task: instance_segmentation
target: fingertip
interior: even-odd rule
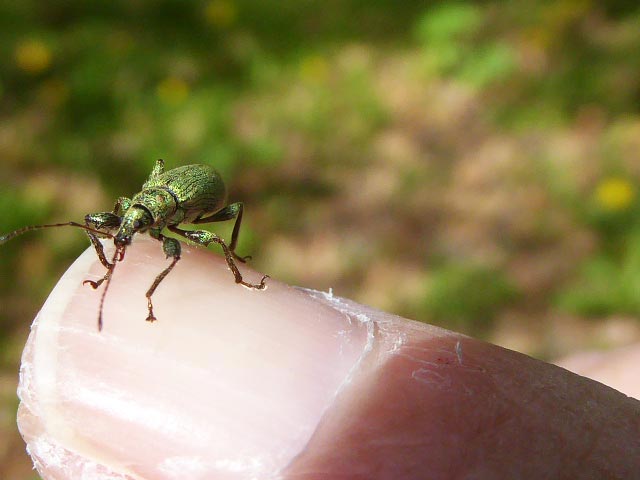
[[[618,454],[640,446],[631,420],[638,407],[617,392],[528,357],[420,323],[412,322],[325,293],[296,289],[270,279],[267,290],[239,288],[223,259],[201,248],[185,247],[181,260],[153,297],[158,322],[144,322],[148,312],[145,291],[166,265],[157,241],[136,240],[115,270],[112,286],[104,305],[104,330],[96,331],[100,293],[80,285],[88,275],[98,279],[105,273],[92,250],[84,253],[59,282],[36,319],[22,359],[19,424],[36,466],[44,478],[83,478],[78,472],[92,472],[88,478],[210,479],[215,478],[336,478],[351,474],[372,478],[417,478],[427,461],[433,478],[445,478],[458,468],[461,451],[470,476],[480,471],[498,476],[505,465],[516,473],[522,464],[543,473],[551,460],[561,462],[562,438],[571,439],[571,451],[594,469],[634,472],[633,460]],[[596,432],[604,426],[616,435],[605,437],[608,451],[588,450],[594,439],[582,432]],[[570,419],[559,425],[560,432],[549,432],[549,418]],[[241,271],[249,283],[260,276],[243,265]],[[522,437],[522,431],[533,432],[533,440]]]
[[[36,321],[23,357],[21,428],[37,467],[45,478],[59,478],[49,472],[62,461],[137,478],[188,478],[192,479],[269,477],[287,464],[303,448],[355,364],[359,361],[368,338],[367,327],[306,294],[271,279],[266,290],[258,291],[238,287],[222,258],[200,248],[185,247],[182,259],[153,295],[157,322],[144,322],[148,309],[144,293],[165,263],[156,241],[137,241],[128,249],[124,261],[118,263],[104,307],[104,328],[100,333],[96,328],[100,292],[81,287],[86,274],[98,278],[104,271],[92,251],[85,252],[52,293]],[[242,275],[254,282],[258,274],[242,266]]]

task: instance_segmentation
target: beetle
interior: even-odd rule
[[[104,300],[117,262],[123,261],[126,249],[136,233],[147,233],[153,238],[161,242],[166,258],[172,258],[171,263],[158,275],[146,293],[148,308],[147,322],[157,321],[153,311],[152,296],[159,285],[180,260],[181,248],[179,241],[162,233],[166,229],[204,247],[216,242],[223,250],[226,262],[237,283],[250,289],[265,290],[268,275],[264,275],[258,285],[244,281],[235,261],[243,263],[251,257],[240,257],[235,252],[243,214],[243,204],[238,202],[227,205],[226,188],[219,173],[211,166],[200,164],[187,165],[165,171],[164,161],[159,158],[140,192],[129,198],[119,196],[112,211],[86,214],[84,225],[73,221],[63,223],[28,226],[0,236],[0,245],[21,234],[38,229],[67,226],[82,228],[88,236],[101,263],[108,270],[99,281],[86,280],[82,282],[96,289],[106,281],[100,302],[97,329],[102,330]],[[184,224],[198,225],[235,219],[230,245],[215,234],[204,230],[184,230],[178,227]],[[116,248],[111,260],[107,259],[100,238],[113,239]]]

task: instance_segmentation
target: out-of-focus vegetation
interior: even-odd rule
[[[239,253],[254,255],[253,266],[287,282],[334,292],[393,312],[471,333],[545,358],[592,345],[607,345],[639,338],[640,303],[640,6],[635,1],[595,2],[584,0],[490,2],[352,1],[337,2],[232,0],[184,1],[112,0],[41,2],[28,0],[0,2],[0,229],[5,232],[24,225],[83,218],[85,213],[110,209],[116,196],[136,193],[157,158],[165,158],[168,167],[202,162],[216,166],[228,181],[232,200],[244,200],[247,209]],[[58,277],[88,243],[81,231],[59,229],[27,235],[0,248],[0,478],[32,478],[25,455],[19,463],[5,461],[23,448],[15,430],[15,385],[20,351],[31,320]],[[215,225],[216,231],[228,236],[230,226]]]

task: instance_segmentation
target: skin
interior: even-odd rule
[[[167,263],[159,242],[138,236],[117,268],[105,303],[103,332],[96,329],[98,293],[81,285],[82,280],[100,278],[104,270],[91,250],[84,253],[59,283],[36,320],[25,350],[21,372],[19,427],[43,479],[111,478],[154,479],[401,479],[628,479],[640,472],[640,402],[602,384],[547,363],[454,333],[380,312],[325,293],[295,289],[269,278],[265,292],[237,286],[222,257],[201,248],[184,247],[181,261],[153,297],[158,322],[145,323],[147,286]],[[242,274],[255,283],[262,276],[241,264]]]

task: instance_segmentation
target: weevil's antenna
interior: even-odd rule
[[[30,226],[24,227],[4,235],[0,235],[0,245],[4,244],[15,237],[27,232],[40,229],[57,227],[70,226],[81,228],[89,232],[102,236],[109,238],[113,238],[112,234],[92,228],[82,224],[76,222],[70,221],[71,222],[52,224]]]
[[[98,326],[98,330],[101,331],[103,324],[103,307],[106,294],[107,293],[116,264],[116,262],[121,261],[124,257],[125,249],[125,245],[120,245],[122,246],[117,246],[111,261],[110,265],[111,265],[102,281],[106,281],[105,287],[102,294],[99,307]],[[97,288],[97,286],[93,288]]]

